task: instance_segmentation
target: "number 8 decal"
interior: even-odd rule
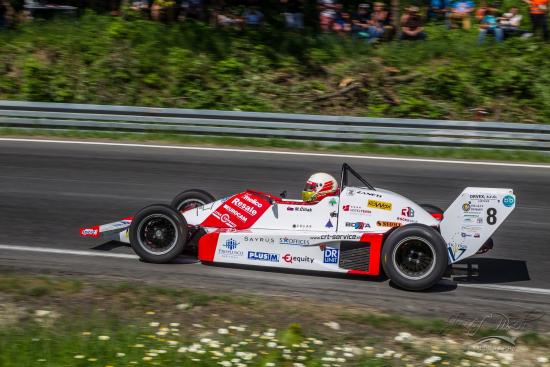
[[[493,225],[496,224],[497,220],[496,213],[497,215],[497,210],[494,208],[490,208],[488,209],[487,210],[487,222],[489,225]]]

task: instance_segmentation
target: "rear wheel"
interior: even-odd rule
[[[170,205],[177,211],[182,212],[204,205],[216,201],[215,197],[206,191],[198,189],[184,191],[175,196]]]
[[[404,289],[417,291],[427,289],[436,284],[442,277],[447,269],[448,259],[445,242],[439,233],[431,227],[421,224],[411,224],[398,228],[389,235],[384,244],[382,251],[382,265],[386,274],[396,285]]]
[[[153,263],[165,263],[169,262],[181,254],[185,248],[188,236],[188,230],[186,221],[180,213],[169,206],[165,205],[151,205],[139,211],[134,218],[130,227],[129,232],[130,243],[135,252],[142,260]]]

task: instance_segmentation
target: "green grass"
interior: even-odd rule
[[[502,161],[512,161],[542,163],[550,163],[550,155],[537,152],[510,150],[464,148],[427,148],[408,146],[383,146],[370,143],[356,144],[340,144],[327,146],[314,142],[307,142],[279,139],[196,136],[152,133],[121,133],[77,130],[63,131],[36,129],[22,130],[11,128],[0,128],[0,136],[59,138],[71,139],[125,141],[134,142],[203,145],[209,145],[233,147],[252,148],[286,149],[335,153],[362,154],[372,154],[406,156],[460,159],[476,159]]]
[[[472,366],[483,365],[487,360],[498,361],[506,359],[496,351],[485,351],[479,356],[465,354],[473,340],[459,328],[447,328],[444,320],[415,318],[383,314],[356,306],[323,303],[321,310],[318,302],[272,297],[264,300],[254,296],[222,294],[191,289],[152,286],[141,283],[96,282],[85,279],[66,280],[58,277],[0,274],[0,367],[65,366],[220,366],[220,362],[233,366],[265,366],[271,363],[282,367],[335,365],[356,366],[400,366],[409,363],[415,365],[424,364],[426,357],[441,356],[438,364],[457,365],[466,359]],[[548,338],[534,332],[524,332],[520,338],[521,349],[514,351],[516,365],[533,366],[536,358],[547,352]],[[482,328],[478,336],[495,335],[494,330]],[[47,291],[39,296],[27,289],[41,288]],[[406,340],[396,341],[393,337],[410,333]],[[326,327],[327,322],[339,324],[338,328]]]

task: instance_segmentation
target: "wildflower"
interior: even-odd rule
[[[83,331],[81,334],[81,335],[86,336],[92,335],[91,334],[91,332],[87,331]]]
[[[340,326],[339,323],[335,322],[325,322],[324,325],[334,330],[340,330]]]
[[[38,359],[37,362],[45,362],[48,360],[44,359]]]
[[[145,346],[142,344],[136,344],[132,347],[137,348],[142,348]]]
[[[265,367],[274,367],[276,366],[275,363],[271,362],[267,362],[265,365]]]
[[[223,349],[224,353],[232,353],[234,349],[231,347],[226,347]]]
[[[229,333],[228,329],[224,328],[219,328],[217,331],[218,334],[223,335],[227,335]]]
[[[472,357],[479,358],[483,357],[483,354],[481,353],[476,352],[472,351],[466,351],[465,355]]]
[[[410,333],[406,332],[400,332],[394,339],[395,341],[400,342],[408,342],[412,340],[412,336]]]
[[[155,315],[155,312],[153,311],[148,311],[144,314],[149,315]]]
[[[295,362],[294,364],[293,362],[293,367],[305,367],[305,365],[301,363],[297,362]]]
[[[548,362],[548,358],[546,357],[541,356],[536,358],[537,362],[543,364]]]
[[[267,343],[267,347],[271,348],[275,348],[277,347],[277,343],[272,341]]]
[[[87,360],[91,362],[93,362],[97,361],[97,358],[88,358]]]
[[[196,328],[202,328],[205,327],[200,324],[195,324],[197,323],[191,325]]]
[[[164,336],[168,334],[167,333],[166,331],[161,331],[163,330],[156,332],[156,335],[160,336]]]
[[[426,364],[433,364],[440,361],[441,359],[441,357],[437,356],[432,356],[426,359],[425,359],[423,363]]]
[[[39,317],[43,317],[48,316],[51,314],[51,311],[45,310],[36,310],[35,312],[35,316]]]
[[[74,358],[77,359],[82,359],[86,357],[83,355],[75,355]]]
[[[144,356],[142,359],[142,360],[147,361],[153,360],[152,359],[152,357],[150,356]]]
[[[228,367],[232,366],[232,363],[229,361],[223,361],[219,362],[220,365],[224,367]]]
[[[158,322],[151,322],[150,321],[149,326],[153,327],[157,327],[161,324]]]
[[[99,337],[98,335],[98,340],[103,341],[111,340],[110,339],[110,337],[106,335],[100,335]]]
[[[127,354],[121,352],[117,352],[116,355],[118,357],[123,357]]]
[[[188,349],[187,347],[182,347],[178,348],[177,352],[180,353],[185,353],[189,350]]]
[[[178,345],[178,341],[170,340],[168,340],[167,343],[172,346],[174,346]]]
[[[179,327],[180,325],[180,323],[174,322],[173,322],[168,325],[171,327]]]

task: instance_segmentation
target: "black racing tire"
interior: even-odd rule
[[[215,197],[206,191],[198,189],[193,189],[184,191],[175,196],[171,203],[171,206],[178,211],[181,211],[187,207],[185,206],[190,206],[190,208],[207,204],[216,201]]]
[[[188,229],[187,224],[183,216],[178,211],[167,205],[157,204],[143,208],[137,213],[132,221],[129,231],[129,237],[131,246],[136,253],[142,260],[152,263],[167,263],[171,261],[182,253],[186,246],[188,235]]]
[[[420,208],[421,207],[430,214],[443,214],[444,212],[442,209],[434,205],[428,204],[420,204]]]
[[[447,268],[448,262],[447,248],[444,239],[434,228],[421,224],[408,224],[393,231],[385,241],[382,250],[382,265],[386,274],[394,284],[405,290],[418,291],[428,289],[435,285],[443,276]]]

